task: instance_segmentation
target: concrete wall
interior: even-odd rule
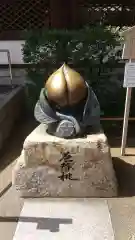
[[[18,119],[22,116],[24,109],[24,90],[22,86],[16,88],[7,94],[0,94],[0,150],[1,150],[9,136],[10,136],[11,130],[12,130],[17,119]]]
[[[23,64],[22,54],[21,50],[22,48],[22,44],[24,44],[24,41],[0,41],[0,50],[3,49],[8,49],[10,51],[11,59],[12,64]],[[0,64],[8,64],[7,56],[6,53],[1,53],[0,51]]]

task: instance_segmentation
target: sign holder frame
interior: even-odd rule
[[[125,154],[126,145],[127,141],[128,125],[128,124],[130,109],[131,102],[132,90],[133,87],[127,87],[126,93],[125,108],[124,114],[123,127],[122,135],[121,150],[121,155],[124,156]],[[135,63],[135,60],[133,59],[128,59],[130,60],[126,63],[133,63],[131,62]],[[125,78],[125,73],[124,76]]]
[[[121,154],[122,156],[125,155],[125,151],[127,139],[128,125],[130,109],[131,102],[132,88],[135,87],[135,26],[134,26],[132,27],[131,27],[122,32],[122,36],[124,36],[125,42],[123,47],[122,58],[122,59],[126,60],[129,64],[127,67],[125,64],[124,82],[124,86],[122,86],[127,88],[126,94],[125,107],[124,115],[123,128],[122,136],[121,149]],[[132,64],[133,62],[133,66]]]

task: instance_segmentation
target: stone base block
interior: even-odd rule
[[[13,172],[13,182],[22,197],[117,197],[117,183],[112,163],[109,146],[108,145],[106,136],[102,133],[90,135],[84,138],[72,139],[69,140],[57,138],[47,134],[45,125],[40,125],[26,138],[22,153]]]

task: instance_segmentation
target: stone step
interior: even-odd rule
[[[19,220],[14,236],[13,240],[23,240],[27,239],[32,240],[41,240],[45,239],[48,240],[61,239],[68,240],[66,239],[89,240],[135,240],[135,198],[115,199],[91,199],[87,198],[83,199],[53,198],[47,198],[45,199],[25,199],[24,204],[22,210],[20,214]]]
[[[12,83],[15,84],[20,85],[25,83],[26,77],[22,76],[16,77],[13,76]],[[11,84],[11,80],[9,76],[5,77],[0,77],[0,85],[10,85]]]
[[[16,77],[25,76],[26,76],[26,70],[24,69],[16,69],[12,68],[12,75]],[[10,74],[8,67],[7,69],[0,69],[0,77],[7,77],[8,76],[9,78]]]
[[[15,190],[12,186],[7,192],[0,197],[0,240],[23,240],[27,239],[28,240],[34,239],[32,235],[37,231],[39,231],[36,233],[43,236],[42,238],[37,237],[36,240],[41,240],[48,239],[42,235],[49,232],[50,234],[52,233],[48,230],[37,229],[37,223],[31,218],[28,222],[28,217],[34,216],[35,217],[42,217],[46,218],[54,216],[55,217],[60,218],[64,207],[61,205],[61,201],[66,203],[64,206],[68,205],[68,202],[79,202],[78,206],[86,204],[86,200],[90,207],[89,212],[89,217],[91,222],[95,222],[95,215],[97,211],[91,209],[93,208],[98,210],[101,208],[105,209],[105,214],[107,207],[109,213],[103,216],[107,216],[110,215],[109,221],[112,228],[114,236],[114,240],[135,240],[135,197],[125,198],[120,198],[98,199],[71,199],[67,198],[57,199],[48,199],[50,198],[42,199],[22,199],[17,195]],[[98,223],[102,226],[101,220],[105,221],[103,217],[102,218],[101,209],[96,216],[100,219]],[[58,202],[59,208],[58,210],[51,207],[52,201]],[[30,230],[31,227],[31,232],[28,237],[24,237],[24,232],[26,228]],[[60,231],[64,227],[71,227],[71,224],[60,224]],[[54,238],[51,239],[56,239],[57,235],[61,232],[55,232]],[[51,212],[51,216],[45,208],[46,205]],[[1,184],[3,180],[3,176],[2,175],[0,180]],[[99,240],[103,238],[95,238],[92,240]],[[76,211],[73,211],[72,216],[75,215]],[[20,231],[22,231],[22,236],[17,236],[20,235]],[[8,176],[10,181],[10,175],[8,171]],[[67,213],[67,217],[71,217]],[[84,222],[83,224],[84,228],[85,226]],[[22,218],[22,216],[25,217],[27,218]],[[44,220],[43,218],[39,220]],[[83,240],[86,238],[81,238]],[[87,239],[92,239],[91,237]],[[50,210],[53,209],[53,212]],[[36,213],[39,211],[39,214]],[[26,205],[28,209],[27,211]],[[107,238],[104,239],[108,240]],[[65,215],[65,209],[64,212]]]

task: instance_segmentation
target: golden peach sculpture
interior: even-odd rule
[[[53,73],[51,75],[45,82],[45,86],[41,90],[40,96],[38,101],[36,104],[34,113],[35,117],[39,122],[48,126],[48,132],[53,135],[58,137],[67,138],[71,138],[83,135],[84,134],[89,131],[90,128],[96,128],[99,132],[100,124],[100,108],[99,103],[92,89],[79,73],[72,69],[67,65],[63,64],[60,68]]]
[[[62,107],[65,106],[71,106],[78,103],[79,102],[86,97],[87,93],[87,87],[85,82],[80,74],[65,64],[63,64],[60,68],[51,75],[46,82],[45,87],[47,91],[47,96],[49,100],[57,104]]]

